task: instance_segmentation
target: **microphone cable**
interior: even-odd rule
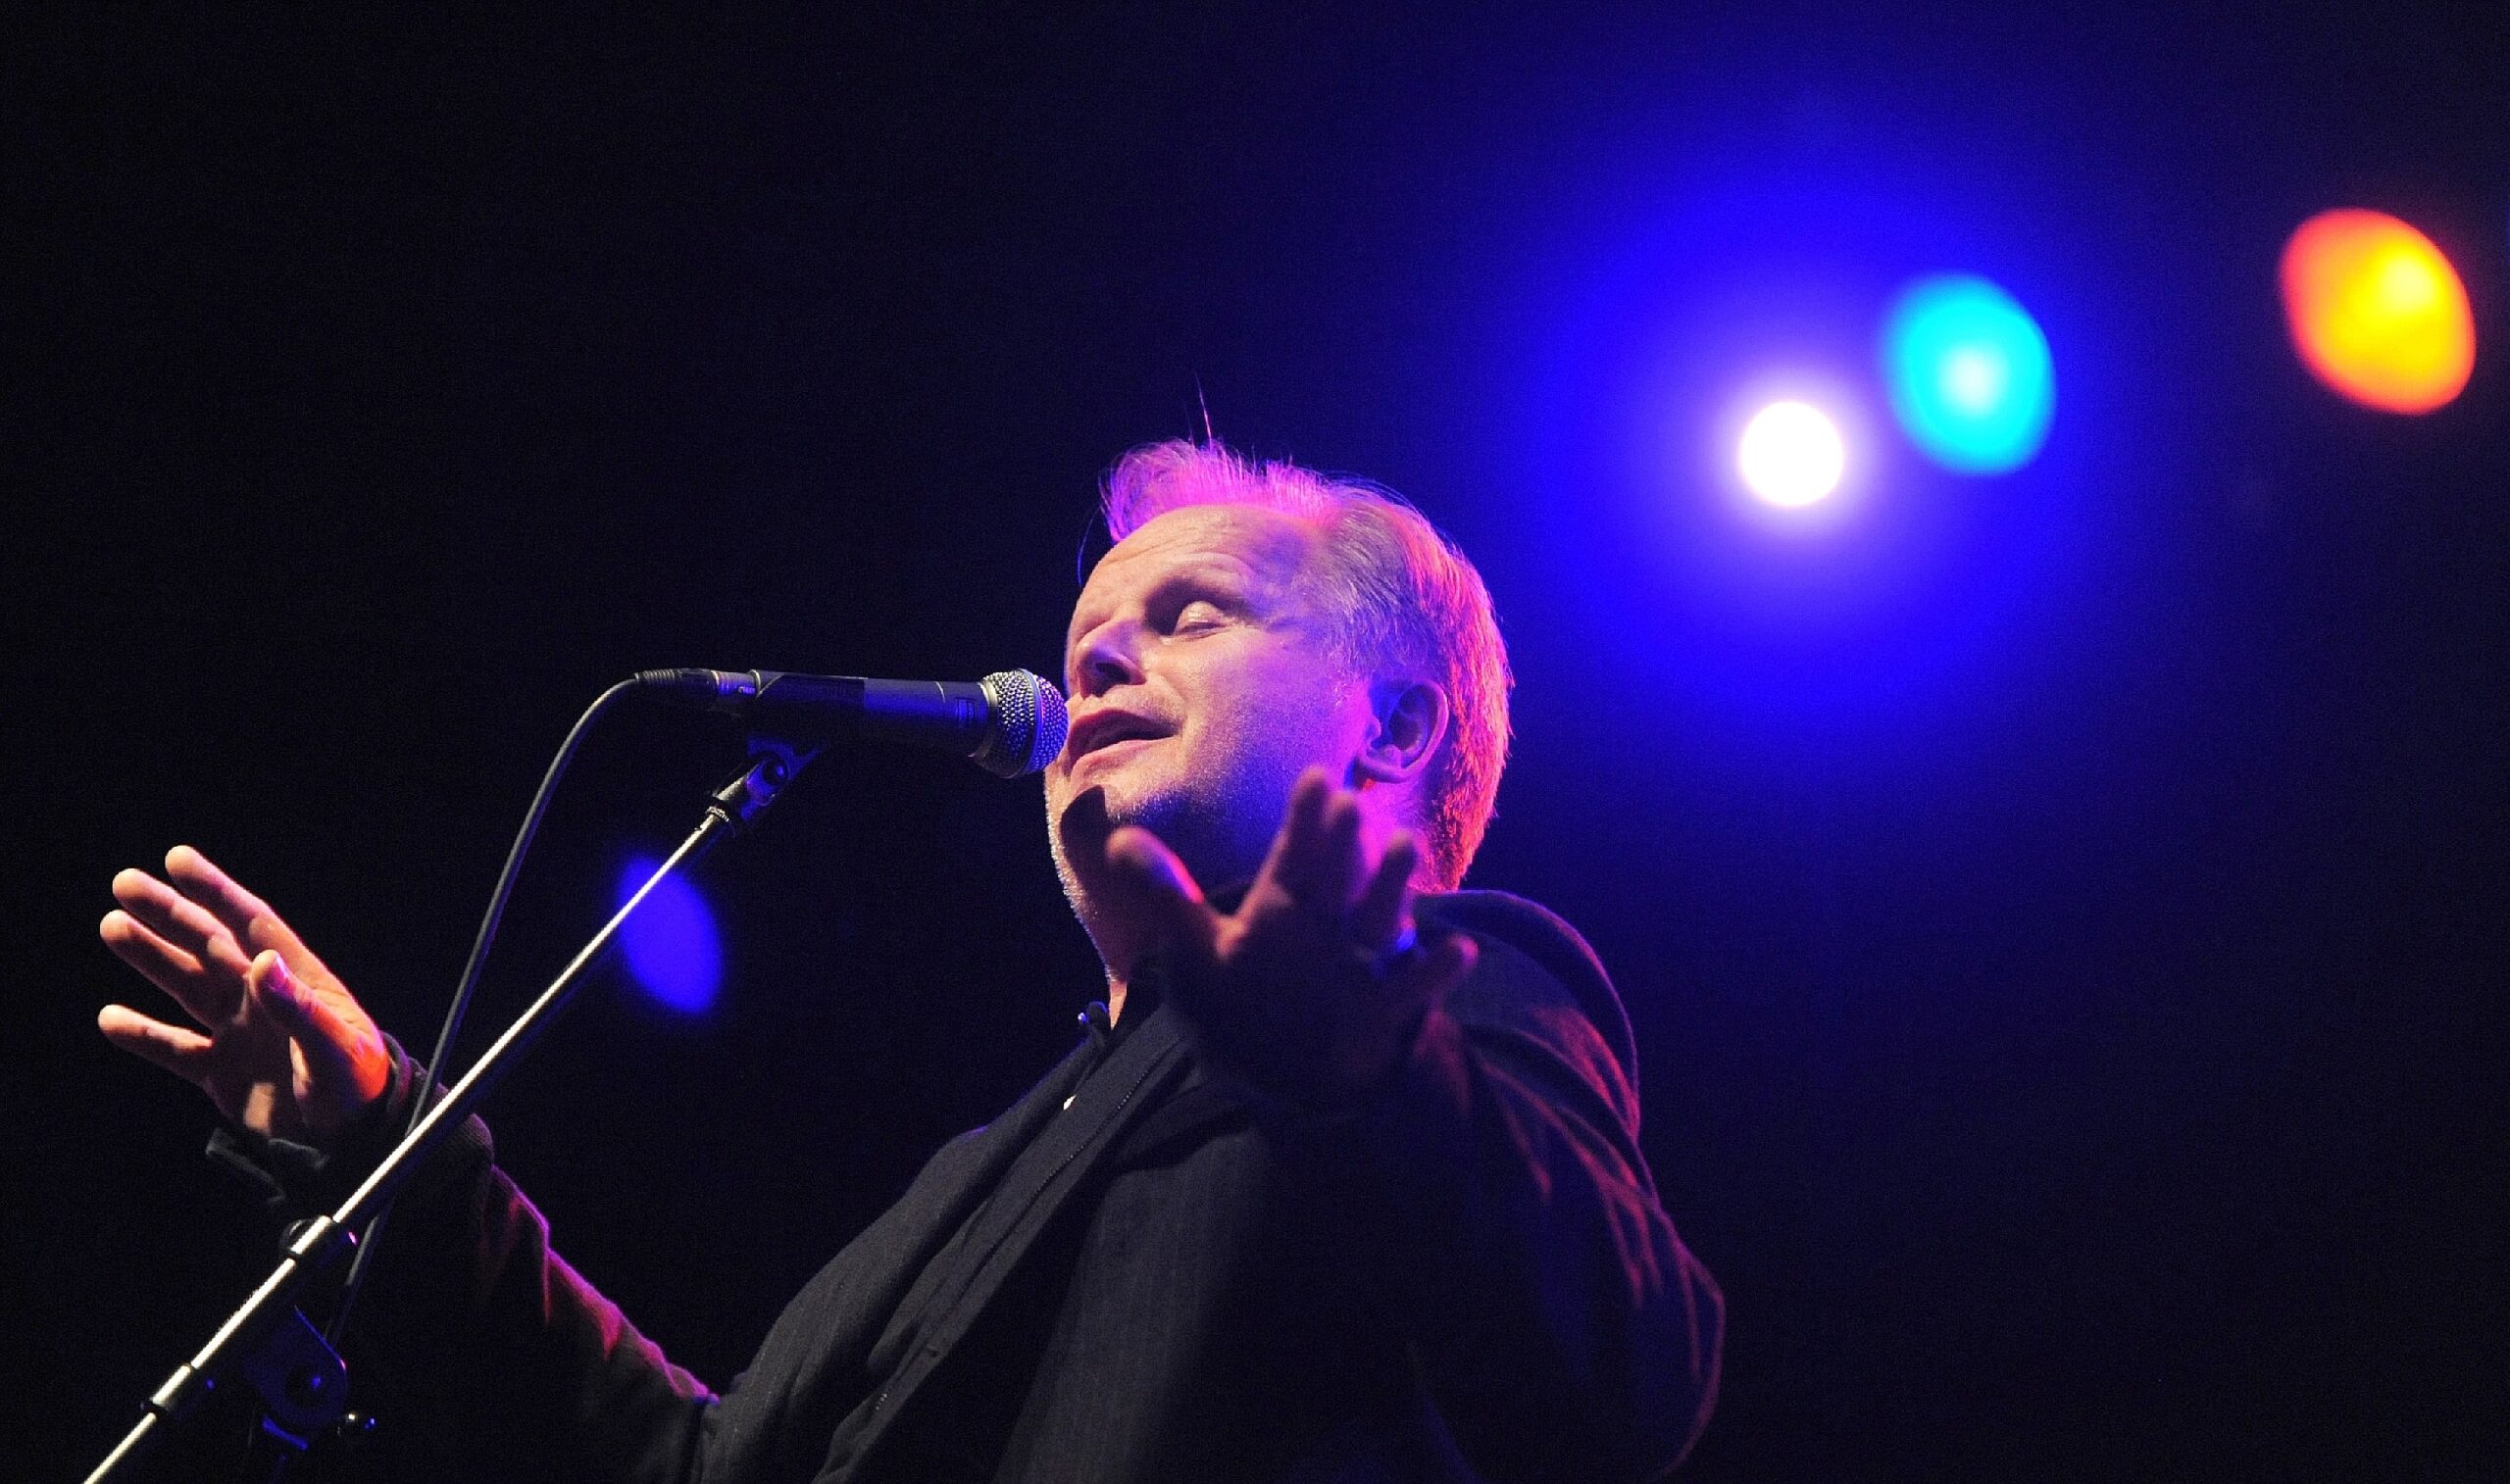
[[[558,785],[594,722],[627,693],[639,687],[640,680],[631,678],[615,683],[595,698],[575,722],[548,766],[508,853],[427,1062],[415,1064],[407,1120],[398,1137],[406,1138],[427,1113],[429,1092],[443,1080],[434,1069],[447,1064],[461,1025],[474,997],[523,864]],[[323,1333],[335,1351],[340,1347],[359,1293],[370,1267],[391,1209],[388,1205],[375,1215],[361,1234],[336,1306]]]
[[[947,705],[951,691],[979,692],[956,704],[982,707],[987,717],[983,744],[964,754],[989,771],[1005,777],[1035,771],[1064,745],[1066,717],[1062,697],[1050,683],[1025,671],[1007,671],[965,686],[797,675],[748,673],[761,688],[776,679],[812,693],[848,685],[857,708],[868,690],[878,693],[894,709],[901,693],[912,694],[917,704],[904,713],[921,728],[931,725],[929,689]],[[444,1081],[441,1071],[448,1064],[525,860],[558,785],[595,722],[628,692],[644,688],[668,695],[661,687],[712,675],[711,698],[733,673],[700,670],[643,671],[605,689],[578,717],[548,766],[508,853],[428,1060],[413,1065],[407,1119],[398,1137],[406,1138],[427,1115],[431,1091]],[[385,1227],[388,1204],[360,1232],[356,1250],[324,1337],[337,1351]],[[1026,741],[1020,757],[990,757],[1006,718]],[[965,738],[952,735],[948,750],[958,751]],[[964,717],[948,717],[952,726],[964,728]],[[914,736],[928,745],[938,738]]]

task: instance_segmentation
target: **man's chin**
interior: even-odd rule
[[[1068,880],[1076,876],[1090,883],[1102,878],[1107,842],[1116,829],[1130,824],[1146,828],[1191,863],[1199,854],[1202,831],[1195,826],[1193,809],[1188,801],[1151,789],[1129,787],[1126,779],[1112,778],[1081,785],[1050,821],[1050,836],[1057,864]]]
[[[1155,778],[1119,767],[1090,769],[1090,775],[1072,785],[1073,791],[1055,827],[1066,842],[1089,840],[1101,845],[1113,830],[1127,824],[1142,825],[1166,837],[1195,811],[1185,796]]]
[[[1118,817],[1104,786],[1089,786],[1076,793],[1049,821],[1050,835],[1059,859],[1101,858],[1107,839],[1123,820]]]
[[[1093,888],[1103,880],[1107,841],[1116,829],[1128,825],[1145,828],[1176,854],[1204,892],[1214,894],[1251,880],[1271,840],[1271,832],[1242,838],[1230,829],[1227,813],[1220,803],[1187,789],[1127,786],[1129,778],[1110,778],[1080,787],[1049,824],[1058,870],[1068,890]]]
[[[1130,806],[1122,791],[1102,785],[1089,785],[1077,792],[1049,821],[1050,846],[1057,869],[1069,895],[1077,890],[1093,893],[1105,879],[1107,843],[1116,829],[1126,824],[1146,824],[1156,833],[1162,833],[1136,805]]]

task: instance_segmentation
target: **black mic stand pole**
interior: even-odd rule
[[[659,884],[754,821],[814,756],[760,739],[759,753],[739,776],[717,792],[702,820],[636,892],[410,1131],[335,1212],[294,1224],[276,1267],[195,1354],[149,1396],[144,1414],[87,1477],[86,1484],[124,1478],[144,1451],[222,1384],[229,1371],[238,1371],[259,1395],[266,1410],[262,1428],[297,1449],[344,1415],[347,1401],[346,1366],[292,1302],[304,1285],[355,1244],[354,1231],[382,1210],[408,1178],[436,1151],[567,1006],[588,970],[612,944],[622,926]]]

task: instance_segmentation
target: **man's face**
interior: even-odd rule
[[[1177,852],[1206,888],[1215,892],[1251,879],[1283,816],[1291,786],[1304,768],[1321,764],[1341,780],[1372,729],[1369,684],[1335,654],[1333,619],[1314,581],[1322,548],[1320,531],[1299,519],[1256,507],[1218,505],[1177,509],[1147,521],[1098,563],[1077,605],[1065,652],[1073,723],[1067,746],[1044,773],[1048,819],[1058,871],[1086,923],[1092,875],[1108,830],[1125,822],[1145,825]]]

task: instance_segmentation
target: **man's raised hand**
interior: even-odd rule
[[[374,1022],[339,981],[272,910],[190,846],[169,851],[164,881],[137,869],[123,870],[111,884],[119,908],[104,916],[99,933],[110,950],[176,1002],[194,1024],[168,1023],[117,1003],[99,1012],[98,1027],[113,1044],[195,1083],[229,1120],[256,1132],[321,1147],[385,1095],[390,1079],[390,1052]]]
[[[1231,915],[1213,910],[1182,862],[1148,829],[1126,825],[1109,836],[1107,854],[1117,885],[1152,931],[1172,990],[1218,1068],[1294,1104],[1326,1107],[1375,1087],[1407,1053],[1424,1017],[1470,970],[1477,953],[1471,939],[1441,932],[1412,945],[1410,878],[1419,858],[1409,833],[1396,832],[1377,860],[1370,860],[1357,795],[1333,787],[1323,768],[1311,768],[1297,781],[1285,819],[1254,883]]]

